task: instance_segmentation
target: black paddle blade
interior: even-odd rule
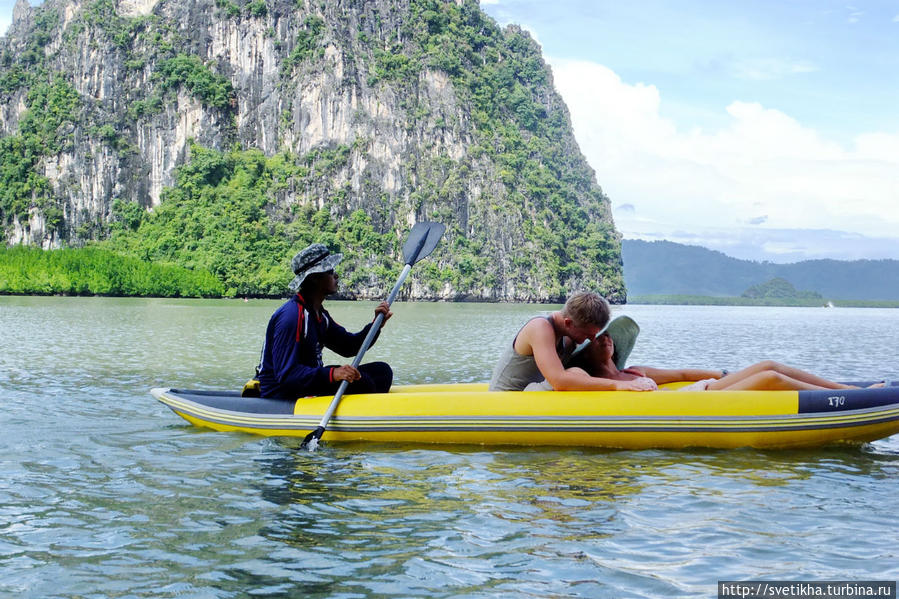
[[[413,265],[419,260],[429,255],[436,247],[445,232],[445,226],[440,223],[424,221],[415,224],[410,232],[409,236],[403,247],[403,252],[405,263],[409,265]]]
[[[320,440],[322,436],[325,431],[324,427],[319,426],[311,432],[306,436],[301,444],[301,448],[305,449],[309,446],[310,442],[316,441]]]

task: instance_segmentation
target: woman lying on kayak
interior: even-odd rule
[[[632,380],[640,378],[647,378],[658,384],[688,381],[696,381],[677,390],[679,391],[728,390],[817,390],[858,388],[853,386],[831,381],[799,369],[768,360],[757,363],[735,372],[693,369],[663,369],[641,366],[625,367],[625,362],[632,348],[639,330],[638,324],[626,316],[620,316],[612,321],[595,339],[581,351],[577,358],[577,364],[592,376],[618,380]]]

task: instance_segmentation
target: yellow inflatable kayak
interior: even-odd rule
[[[407,443],[455,443],[497,445],[587,446],[617,448],[753,447],[760,448],[808,447],[836,443],[858,443],[884,438],[899,432],[899,383],[884,388],[831,391],[783,391],[619,392],[488,392],[485,384],[402,385],[385,394],[345,395],[321,440],[328,442],[365,441]],[[157,388],[151,394],[183,418],[196,425],[222,431],[236,431],[271,436],[305,436],[317,426],[332,397],[306,397],[294,401],[241,397],[239,392],[195,391]]]

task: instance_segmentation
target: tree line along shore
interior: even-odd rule
[[[240,296],[265,297],[280,297],[284,294],[275,292],[237,294],[233,288],[229,291],[222,282],[205,268],[189,268],[170,263],[151,262],[98,247],[72,248],[49,250],[23,246],[15,246],[8,248],[0,248],[0,295],[56,295],[89,296],[219,298]],[[822,307],[854,307],[899,308],[899,300],[846,300],[815,297],[718,297],[695,295],[639,295],[628,298],[629,304]],[[285,290],[290,274],[285,268],[283,277]]]

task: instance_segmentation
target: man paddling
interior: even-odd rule
[[[546,390],[623,390],[644,391],[653,390],[657,387],[652,380],[642,377],[634,380],[624,381],[595,377],[578,367],[569,367],[568,362],[578,344],[596,337],[609,322],[610,310],[606,300],[596,293],[582,292],[571,296],[561,310],[544,317],[533,318],[524,325],[504,351],[494,370],[489,386],[490,390],[525,390],[529,391]]]
[[[360,332],[352,334],[335,322],[323,305],[324,299],[338,291],[338,277],[334,269],[342,259],[342,254],[331,254],[325,245],[316,243],[309,246],[293,257],[292,266],[295,277],[288,287],[296,293],[274,313],[268,324],[258,376],[260,396],[293,399],[304,396],[334,395],[343,380],[349,383],[346,393],[381,393],[389,391],[393,376],[391,367],[383,362],[365,363],[356,368],[351,365],[323,365],[322,352],[324,346],[344,357],[356,356],[372,324],[368,324]],[[375,315],[383,314],[385,323],[392,315],[388,302],[383,302],[375,308]]]

